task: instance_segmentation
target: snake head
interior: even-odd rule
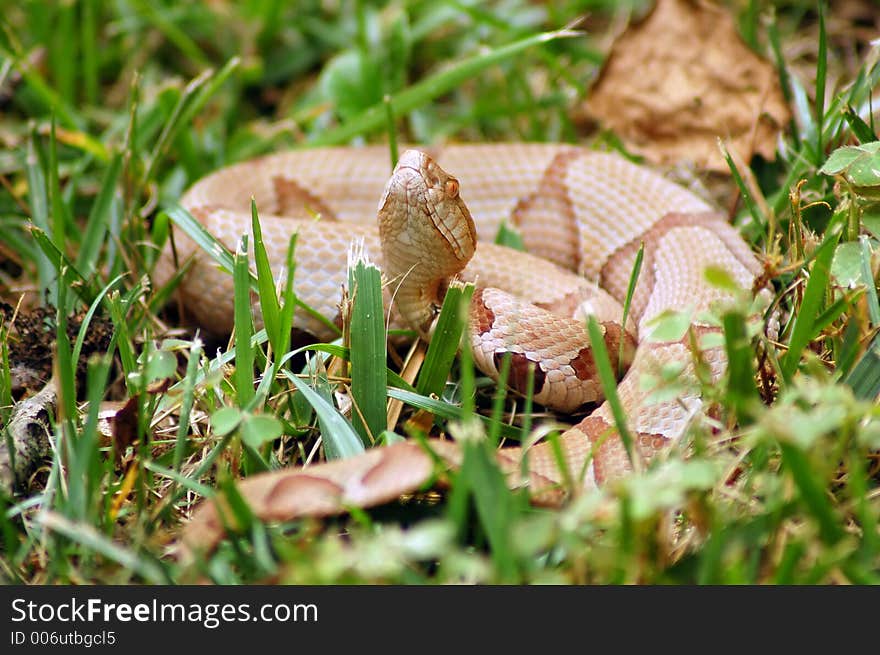
[[[378,221],[386,275],[398,284],[396,299],[402,315],[416,329],[425,335],[442,300],[440,295],[448,279],[462,270],[474,254],[476,243],[476,229],[470,213],[460,196],[458,180],[446,173],[427,153],[416,150],[407,150],[401,156],[387,184],[378,208]]]

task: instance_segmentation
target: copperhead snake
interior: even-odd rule
[[[704,200],[653,172],[616,156],[564,144],[453,145],[427,154],[415,150],[404,152],[390,180],[387,147],[333,148],[287,152],[227,167],[197,182],[183,197],[182,205],[229,247],[250,230],[250,198],[255,198],[272,267],[280,274],[290,233],[299,231],[295,285],[298,296],[329,319],[335,319],[345,274],[345,254],[353,237],[362,237],[370,257],[379,264],[395,293],[397,313],[426,338],[446,279],[464,267],[461,278],[478,281],[470,318],[475,361],[486,374],[497,377],[496,367],[504,350],[512,351],[512,385],[523,384],[527,362],[535,361],[535,400],[565,412],[599,400],[599,389],[583,321],[590,312],[601,322],[610,354],[616,352],[621,339],[636,345],[632,365],[617,387],[639,457],[649,459],[679,438],[702,406],[688,336],[671,341],[645,339],[653,320],[667,311],[691,313],[690,337],[718,330],[702,317],[717,303],[729,300],[731,292],[711,286],[703,276],[706,266],[722,267],[741,288],[751,289],[762,267],[737,231]],[[239,483],[239,490],[262,519],[287,520],[300,516],[321,516],[389,501],[424,484],[434,474],[435,459],[418,444],[403,442],[347,459],[251,476]],[[567,473],[545,442],[528,448],[528,480],[520,476],[521,448],[503,448],[497,457],[511,484],[527,486],[533,502],[549,506],[631,472],[631,465],[606,401],[560,437]],[[175,262],[166,248],[153,275],[158,284],[170,278],[179,263],[193,256],[194,263],[177,291],[191,317],[211,332],[224,333],[232,329],[232,280],[190,241],[178,233]],[[673,398],[655,402],[641,380],[665,364],[678,364],[682,392]],[[202,503],[184,534],[195,546],[223,534],[215,503]],[[620,302],[625,296],[637,250],[644,243],[644,263],[632,301],[630,326],[622,327]],[[530,255],[491,244],[498,228],[505,221],[519,231]],[[717,342],[700,349],[714,381],[724,374],[727,357]],[[454,467],[462,456],[454,441],[431,439],[433,452]],[[298,311],[295,326],[324,339],[329,336],[325,325]],[[575,489],[562,487],[563,480],[575,480]],[[377,200],[382,240],[376,226]]]

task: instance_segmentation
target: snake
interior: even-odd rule
[[[353,240],[362,240],[365,252],[383,271],[390,327],[408,326],[429,341],[444,294],[454,278],[476,284],[467,322],[474,363],[487,375],[497,380],[503,358],[509,358],[508,386],[523,393],[529,384],[536,402],[561,413],[588,412],[555,440],[496,449],[496,459],[510,486],[526,490],[534,504],[553,506],[632,473],[677,442],[697,416],[706,411],[700,381],[718,382],[726,372],[727,358],[714,312],[736,298],[730,285],[713,285],[704,273],[709,267],[723,271],[735,286],[749,291],[758,286],[763,266],[739,232],[707,199],[618,154],[565,144],[503,143],[458,145],[406,150],[392,170],[387,146],[333,147],[282,152],[228,166],[200,179],[182,196],[181,205],[221,242],[231,249],[251,228],[251,199],[258,208],[266,250],[276,278],[283,281],[289,237],[297,233],[294,287],[298,298],[315,311],[295,313],[294,327],[324,340],[335,336],[328,324],[341,322],[340,297],[347,283],[346,255]],[[419,444],[411,440],[368,449],[356,456],[251,475],[237,483],[256,516],[267,521],[330,515],[389,502],[435,479],[438,461],[449,467],[461,466],[463,449],[456,440],[433,438]],[[232,330],[233,281],[197,243],[178,231],[171,245],[165,247],[152,275],[157,285],[168,281],[187,263],[176,292],[188,318],[210,333],[227,334]],[[618,352],[629,367],[615,388],[626,426],[603,395],[585,323],[589,317],[596,318],[614,366]],[[201,546],[219,539],[229,518],[220,500],[200,503],[185,530],[183,542]],[[666,316],[685,316],[687,329],[676,335],[652,334]],[[525,252],[493,243],[503,225],[520,235]],[[658,394],[649,382],[674,376],[674,396]],[[629,316],[625,324],[622,306],[628,296]],[[630,449],[621,435],[621,426],[630,437]],[[637,257],[642,265],[633,278]]]

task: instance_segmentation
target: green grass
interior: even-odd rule
[[[742,34],[774,60],[794,114],[775,162],[753,162],[752,177],[735,167],[718,200],[742,194],[734,221],[763,257],[781,330],[773,340],[763,334],[747,294],[716,320],[730,363],[728,376],[702,390],[711,410],[668,457],[629,478],[553,511],[530,508],[521,493],[507,490],[489,445],[554,434],[528,400],[503,393],[473,371],[466,353],[455,359],[460,337],[452,301],[413,387],[396,358],[387,356],[375,271],[361,265],[349,331],[334,342],[290,350],[291,311],[305,311],[288,280],[273,280],[258,229],[244,246],[255,253],[256,269],[249,272],[240,253],[213,251],[235,280],[235,333],[229,343],[207,345],[199,335],[176,331],[169,288],[152,288],[147,277],[172,224],[211,251],[214,241],[177,205],[181,192],[196,179],[223,165],[288,147],[383,141],[395,158],[396,141],[497,140],[593,141],[578,134],[569,109],[601,65],[605,32],[640,2],[568,0],[543,6],[521,0],[491,2],[342,2],[337,13],[316,2],[194,3],[85,0],[79,3],[19,2],[0,17],[0,134],[0,299],[15,306],[27,288],[23,311],[44,303],[51,307],[59,401],[51,427],[55,456],[15,495],[0,491],[0,581],[49,583],[284,582],[834,583],[880,583],[878,390],[878,300],[873,278],[880,225],[871,149],[828,157],[838,148],[875,139],[868,99],[879,78],[878,53],[863,46],[861,61],[838,49],[847,29],[807,0],[739,3]],[[467,442],[464,464],[439,505],[429,495],[327,523],[259,524],[231,481],[262,470],[357,453],[377,441],[422,437],[427,431],[490,437]],[[225,493],[240,531],[206,560],[183,566],[168,551],[197,501]],[[101,400],[129,400],[131,442],[115,447],[98,429]],[[99,318],[113,326],[110,350],[90,357],[84,375],[77,375],[77,356]],[[0,346],[0,421],[8,420],[11,407],[9,352],[5,337]],[[790,59],[788,45],[808,38],[816,50]],[[393,431],[385,431],[390,402],[404,405]],[[566,26],[586,13],[588,34],[572,36]],[[341,389],[349,389],[356,409],[337,403]],[[67,329],[75,315],[84,316],[79,336]],[[675,370],[662,380],[674,391]],[[256,295],[259,322],[249,306]]]

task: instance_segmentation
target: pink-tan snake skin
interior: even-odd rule
[[[493,378],[504,352],[511,352],[511,387],[523,390],[530,361],[534,363],[535,400],[558,411],[570,411],[602,399],[584,323],[586,315],[595,315],[603,328],[609,353],[617,353],[621,338],[633,363],[617,387],[639,458],[649,459],[678,438],[702,407],[690,344],[719,329],[705,319],[706,312],[732,294],[707,283],[703,271],[709,266],[721,268],[741,287],[750,290],[762,269],[747,243],[707,202],[655,173],[614,155],[561,144],[454,145],[425,154],[414,149],[403,154],[391,178],[387,147],[318,149],[284,153],[224,168],[196,183],[181,203],[228,247],[250,230],[250,198],[255,197],[273,270],[280,276],[290,234],[298,230],[295,288],[300,298],[331,320],[337,318],[350,240],[362,236],[370,258],[379,264],[397,303],[393,321],[404,321],[429,339],[435,311],[450,275],[477,282],[470,318],[471,341],[476,365]],[[462,457],[455,441],[432,439],[428,443],[435,456],[411,441],[371,450],[352,458],[251,476],[238,484],[256,515],[268,521],[326,515],[387,502],[428,482],[435,473],[436,456],[454,467]],[[499,449],[497,458],[511,485],[526,486],[534,503],[554,505],[633,470],[606,401],[560,437],[566,472],[546,442],[528,447],[528,477],[521,475],[522,448]],[[177,292],[197,324],[218,334],[232,330],[232,280],[189,240],[177,233],[176,260],[196,259]],[[195,547],[223,534],[215,503],[202,503],[183,537]],[[668,311],[690,313],[690,333],[672,342],[646,338],[653,320]],[[654,400],[643,379],[670,363],[681,367],[677,382],[682,391],[674,399]],[[644,243],[644,263],[632,301],[629,326],[623,330],[621,309],[638,249]],[[502,222],[516,227],[530,254],[491,245]],[[726,367],[724,348],[715,342],[700,348],[713,380],[722,377]],[[298,311],[295,326],[323,338],[330,336],[322,323]],[[176,267],[167,249],[154,272],[158,284],[168,280]]]

